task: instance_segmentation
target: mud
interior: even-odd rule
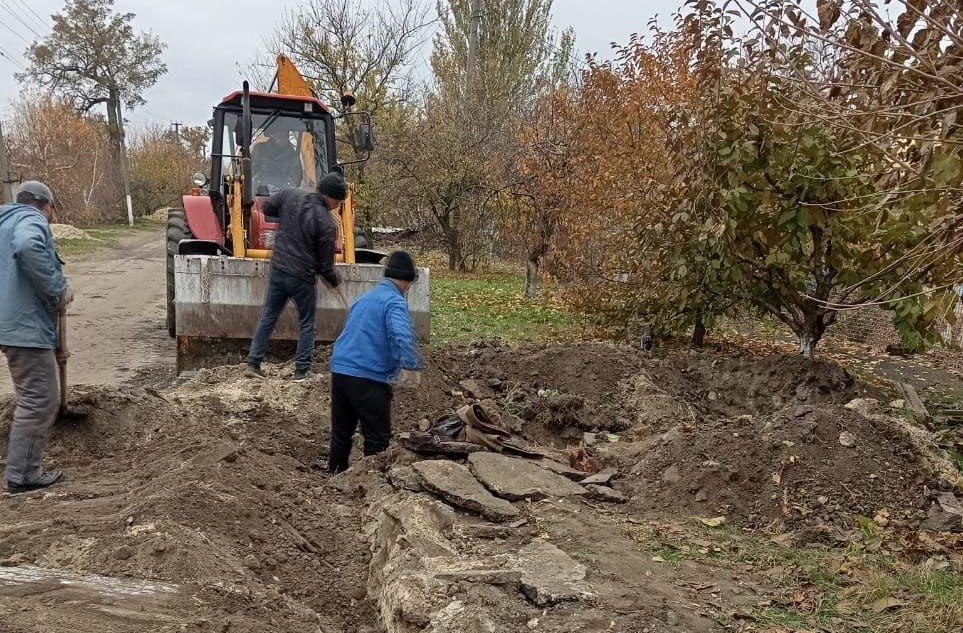
[[[431,351],[423,390],[395,394],[394,431],[416,429],[474,398],[488,400],[527,439],[559,454],[576,445],[588,451],[600,466],[619,469],[612,486],[631,498],[621,506],[590,499],[516,501],[523,520],[497,527],[438,503],[445,525],[442,536],[425,535],[409,511],[433,496],[394,489],[387,481],[387,470],[423,459],[394,447],[385,455],[360,461],[346,474],[333,479],[311,468],[328,451],[328,382],[293,383],[287,365],[267,365],[268,380],[244,379],[239,365],[200,371],[193,379],[164,389],[77,387],[72,399],[94,410],[84,423],[56,427],[48,452],[48,466],[65,469],[70,479],[45,493],[0,498],[0,565],[101,579],[97,583],[157,581],[171,588],[161,599],[145,599],[138,609],[120,609],[110,596],[8,587],[0,580],[0,630],[197,631],[368,633],[375,631],[454,631],[460,613],[484,630],[605,631],[721,630],[711,617],[671,606],[686,599],[678,584],[683,576],[710,573],[705,570],[662,570],[647,561],[620,526],[636,516],[647,521],[722,515],[738,527],[823,533],[852,528],[856,517],[886,509],[894,521],[912,522],[923,516],[934,481],[931,467],[887,417],[867,418],[842,406],[865,390],[838,366],[786,358],[649,357],[628,347],[604,343],[508,346],[483,342]],[[532,539],[545,539],[587,568],[588,598],[539,610],[519,588],[518,551],[540,547]],[[748,590],[734,579],[719,579],[733,604],[741,604]],[[428,610],[414,615],[400,606],[416,586]],[[9,401],[0,404],[4,434],[9,420]],[[839,444],[843,430],[854,437],[854,447]],[[429,575],[410,575],[409,562]]]

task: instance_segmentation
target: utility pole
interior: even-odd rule
[[[130,178],[128,164],[128,157],[125,137],[124,122],[122,116],[121,102],[117,99],[116,106],[116,114],[117,118],[120,146],[120,158],[128,219],[129,226],[134,226],[134,220],[130,190]]]
[[[182,122],[172,121],[170,124],[174,130],[176,139],[180,142],[180,136],[179,131],[180,127],[184,124]]]
[[[9,159],[3,134],[2,123],[0,123],[0,202],[11,203],[15,201],[13,186],[14,182],[19,182],[19,179],[15,179],[9,168]]]
[[[465,111],[467,112],[471,106],[476,92],[477,70],[477,59],[480,34],[480,26],[483,13],[482,4],[482,0],[470,0],[471,17],[469,35],[466,70],[466,84],[464,102]]]

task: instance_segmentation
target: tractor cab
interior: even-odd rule
[[[334,120],[325,104],[316,98],[266,93],[250,92],[251,125],[250,156],[254,201],[248,226],[246,250],[263,251],[272,248],[275,222],[263,214],[263,200],[281,190],[293,187],[313,191],[322,177],[335,167]],[[229,198],[232,186],[242,175],[242,91],[227,96],[214,110],[212,147],[213,151],[209,192],[222,227],[226,227],[230,222]],[[340,228],[346,218],[336,217]],[[351,217],[347,226],[354,225]]]

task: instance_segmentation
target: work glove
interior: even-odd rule
[[[67,284],[64,292],[61,298],[60,304],[58,306],[58,310],[64,308],[72,302],[74,298],[74,294],[71,286]]]
[[[398,389],[417,389],[420,385],[422,372],[414,370],[402,369],[396,378],[394,384]]]

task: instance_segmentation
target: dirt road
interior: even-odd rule
[[[76,298],[68,313],[69,337],[72,356],[69,364],[68,378],[71,384],[117,384],[154,370],[161,375],[173,371],[175,349],[165,330],[165,293],[164,231],[160,228],[148,232],[141,232],[121,238],[116,245],[89,255],[67,258],[65,272],[74,288]],[[0,394],[12,393],[12,389],[5,361],[0,360]]]

